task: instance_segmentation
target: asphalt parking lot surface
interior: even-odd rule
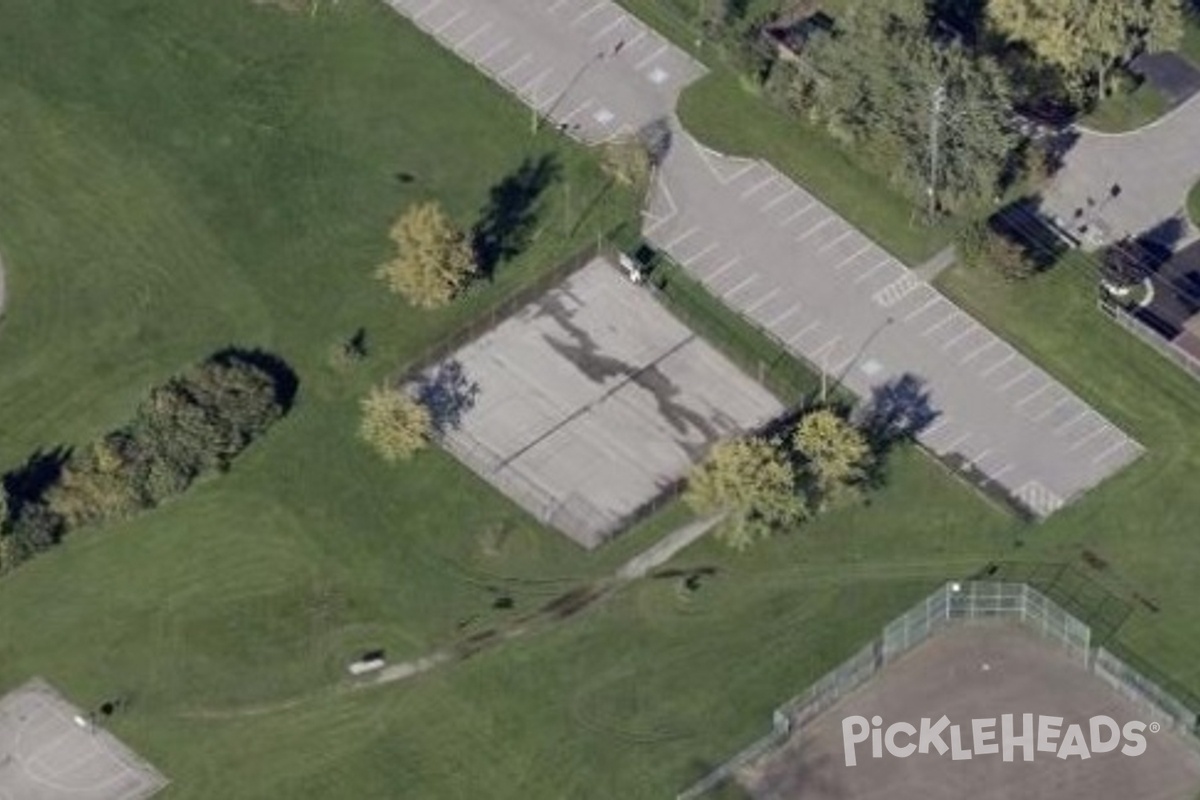
[[[757,323],[793,352],[835,376],[860,397],[870,397],[875,388],[911,375],[925,381],[932,419],[917,438],[939,456],[955,456],[1038,516],[1045,516],[1140,455],[1141,447],[1093,409],[792,181],[764,162],[726,157],[706,149],[681,133],[660,173],[646,216],[646,237],[682,265],[728,305]]]
[[[729,305],[773,334],[793,352],[834,375],[861,397],[908,376],[924,382],[932,419],[918,437],[928,448],[974,474],[977,484],[1001,492],[1038,517],[1048,515],[1138,457],[1143,449],[1119,429],[801,188],[766,163],[725,157],[704,149],[677,128],[645,212],[646,238],[680,263]],[[576,138],[593,143],[672,117],[679,91],[703,73],[704,68],[609,0],[389,0],[393,7]],[[1194,102],[1175,112],[1200,121],[1200,104]]]

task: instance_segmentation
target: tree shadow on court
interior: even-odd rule
[[[912,441],[941,414],[932,406],[925,380],[906,372],[899,377],[872,388],[870,400],[856,412],[857,422],[864,433],[875,457],[873,467],[868,476],[868,485],[879,486],[885,482],[884,467],[886,456],[896,445]]]
[[[482,274],[490,280],[499,264],[517,255],[528,245],[539,211],[539,201],[545,191],[561,174],[561,165],[553,154],[545,154],[535,159],[527,157],[518,168],[490,189],[488,201],[472,231],[472,245]]]
[[[415,384],[417,400],[430,411],[432,426],[439,435],[461,426],[463,416],[473,407],[480,391],[479,383],[468,379],[460,361],[450,360],[439,365],[431,375],[424,376]]]

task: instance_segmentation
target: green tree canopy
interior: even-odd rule
[[[1010,123],[1011,88],[1004,70],[989,56],[973,54],[957,44],[941,44],[930,37],[924,3],[909,0],[899,3],[879,3],[862,0],[852,5],[834,31],[816,33],[791,77],[788,98],[797,109],[826,124],[836,137],[863,145],[859,149],[911,196],[924,200],[932,182],[940,206],[953,210],[972,202],[991,201],[1010,171],[1018,138]]]
[[[377,386],[372,388],[361,404],[362,412],[359,435],[387,461],[407,460],[427,445],[432,432],[432,415],[428,409],[404,392],[390,387]]]
[[[726,518],[716,532],[717,536],[736,549],[745,549],[757,539],[802,520],[805,515],[805,506],[797,492],[796,475],[786,456],[772,443],[760,438],[740,438],[715,445],[707,458],[693,469],[683,498],[688,506],[700,514],[726,513]]]
[[[856,494],[860,483],[865,478],[872,459],[872,451],[863,433],[832,410],[818,409],[807,414],[801,419],[793,438],[793,446],[805,461],[807,470],[812,479],[819,505],[826,507]]]
[[[466,235],[457,228],[437,203],[431,202],[413,206],[403,213],[390,229],[389,235],[398,247],[397,257],[376,269],[376,276],[387,284],[390,290],[401,295],[414,305],[423,308],[434,308],[445,306],[461,292],[478,272],[475,256]]]
[[[1124,64],[1141,51],[1169,49],[1177,45],[1183,33],[1181,0],[988,0],[987,13],[991,27],[1007,39],[1025,44],[1039,59],[1061,70],[1065,84],[1083,98],[1097,98],[1106,95],[1106,78],[1112,68]]]

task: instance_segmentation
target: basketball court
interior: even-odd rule
[[[960,800],[967,797],[983,800],[1195,800],[1200,789],[1200,753],[1149,710],[1117,692],[1061,647],[1019,625],[996,621],[961,624],[936,635],[879,672],[875,677],[795,732],[785,745],[744,770],[739,779],[755,800]],[[998,741],[1000,716],[1012,713],[1019,722],[1024,713],[1063,717],[1061,731],[1080,723],[1086,738],[1090,716],[1107,714],[1121,725],[1134,720],[1147,723],[1145,752],[1133,758],[1116,751],[1062,759],[1052,752],[1036,751],[1034,761],[1025,762],[1019,749],[1009,763],[1001,755],[977,754],[968,760],[953,760],[951,754],[917,753],[900,759],[884,751],[883,758],[872,758],[870,742],[858,745],[856,766],[846,767],[841,723],[849,715],[882,716],[882,728],[902,721],[919,727],[922,717],[937,721],[943,714],[962,728],[963,746],[970,749],[972,719],[993,719]]]
[[[0,699],[0,800],[145,800],[167,785],[166,779],[105,730],[90,724],[81,713],[41,679],[35,679]]]
[[[608,259],[600,256],[505,321],[424,372],[419,381],[438,387],[432,393],[414,386],[417,395],[435,396],[442,446],[540,520],[560,530],[585,547],[595,547],[623,528],[641,509],[679,481],[715,441],[764,425],[784,410],[778,400],[670,314],[644,285],[636,285]]]

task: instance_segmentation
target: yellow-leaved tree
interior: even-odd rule
[[[389,235],[398,247],[397,257],[377,268],[376,276],[387,284],[390,290],[401,295],[413,305],[423,308],[437,308],[447,305],[466,287],[478,271],[475,255],[465,233],[456,226],[436,202],[413,205],[401,215],[390,229]]]
[[[822,509],[856,496],[873,460],[873,454],[864,434],[841,416],[829,409],[817,409],[806,414],[798,425],[793,438],[793,447],[803,458],[814,489],[816,504]]]
[[[360,436],[387,461],[407,460],[427,446],[431,436],[432,418],[430,411],[403,391],[385,386],[373,387],[361,403]]]

